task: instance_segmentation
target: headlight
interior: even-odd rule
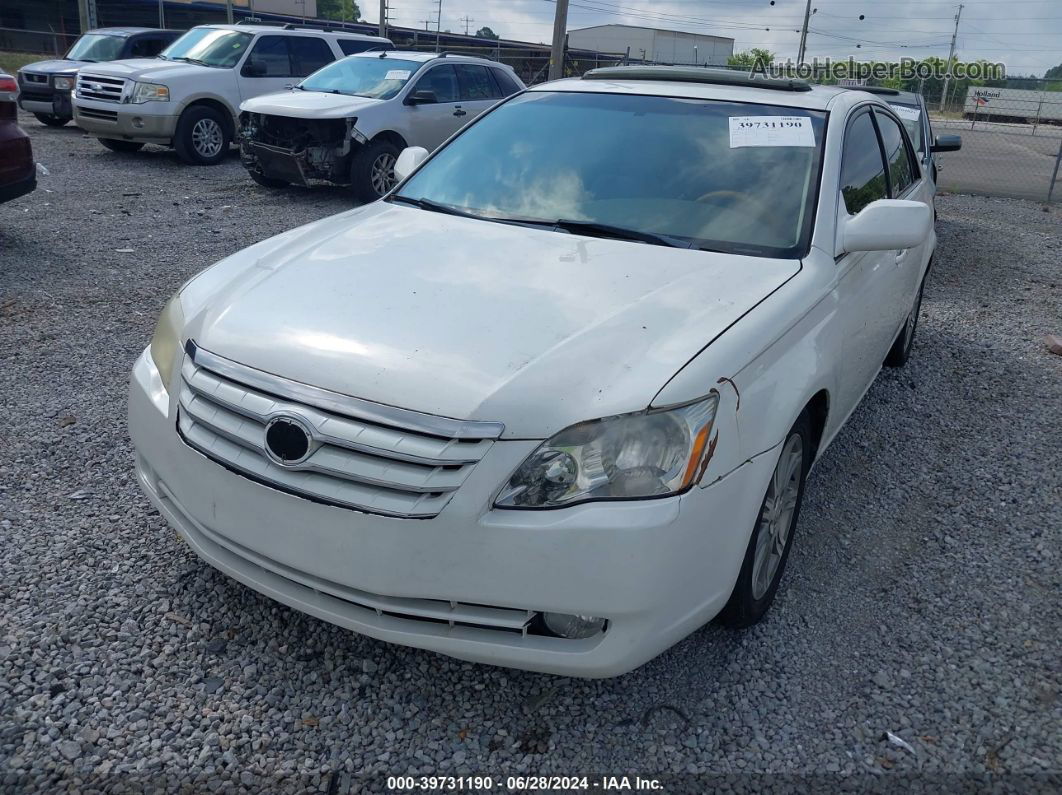
[[[135,104],[139,104],[151,101],[169,101],[170,92],[167,86],[159,84],[136,82],[129,102]]]
[[[496,500],[496,508],[550,508],[592,500],[658,497],[682,492],[700,479],[709,448],[709,439],[719,398],[714,394],[705,399],[676,408],[616,416],[582,423],[563,430],[537,448],[512,475]]]
[[[54,78],[53,83],[56,90],[72,90],[75,85],[75,78],[69,77],[58,76]]]
[[[177,361],[181,345],[180,335],[183,329],[184,321],[178,294],[173,297],[164,308],[159,318],[150,345],[150,354],[167,390],[169,389],[175,365]]]

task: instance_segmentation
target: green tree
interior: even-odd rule
[[[1062,78],[1062,64],[1050,68],[1045,72],[1044,77],[1047,79]]]
[[[497,40],[500,38],[489,26],[485,26],[477,30],[475,34],[477,37]]]
[[[729,66],[750,69],[759,61],[765,66],[771,65],[775,57],[774,53],[766,49],[758,48],[753,48],[750,50],[736,53],[728,57],[727,62]]]
[[[318,0],[317,5],[318,18],[348,22],[356,22],[360,17],[360,9],[356,0]]]

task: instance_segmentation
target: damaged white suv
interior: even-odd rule
[[[408,145],[433,150],[460,128],[500,100],[525,88],[511,67],[485,59],[461,55],[390,51],[354,55],[326,66],[288,90],[251,99],[241,104],[240,129],[241,157],[252,179],[264,186],[278,188],[320,180],[351,186],[357,200],[370,202],[382,196],[395,185],[394,166],[399,153]]]
[[[385,198],[284,233],[234,254],[186,283],[163,311],[153,340],[134,365],[128,413],[139,481],[156,508],[206,562],[275,600],[371,637],[473,660],[569,675],[612,676],[640,665],[717,615],[731,627],[748,626],[764,616],[779,587],[795,534],[808,471],[854,410],[883,364],[903,365],[912,350],[923,285],[936,242],[931,219],[932,188],[900,119],[889,105],[864,92],[694,68],[619,67],[534,87],[495,106],[430,155],[415,147],[401,153],[396,171],[409,177]]]

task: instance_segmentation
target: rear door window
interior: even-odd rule
[[[908,145],[898,123],[885,113],[875,112],[887,164],[892,198],[898,198],[904,194],[920,175],[919,170],[913,159]]]
[[[375,49],[384,50],[390,50],[392,47],[384,43],[372,41],[366,41],[351,39],[338,39],[337,43],[341,51],[345,55],[349,55]]]
[[[849,214],[856,214],[873,201],[886,198],[888,194],[884,165],[877,133],[870,113],[864,110],[850,123],[846,132],[842,161],[841,180],[841,191]]]
[[[319,38],[303,36],[293,36],[288,39],[291,60],[294,76],[305,77],[335,60],[333,52],[325,41]]]
[[[493,99],[497,97],[497,89],[490,77],[485,66],[473,64],[457,64],[455,67],[459,82],[461,101],[476,101]]]
[[[521,88],[504,69],[496,68],[491,68],[490,71],[498,84],[501,92],[500,96],[509,96],[518,92]]]

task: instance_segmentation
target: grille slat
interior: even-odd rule
[[[178,414],[178,430],[189,445],[222,464],[282,490],[334,505],[401,517],[430,518],[442,510],[492,444],[491,439],[463,440],[447,439],[376,424],[279,397],[221,375],[196,362],[194,354],[185,358],[181,373]],[[266,452],[266,428],[271,419],[277,415],[298,417],[311,431],[313,442],[307,459],[289,466],[276,463]],[[255,383],[259,387],[268,376],[256,370]]]
[[[118,78],[79,73],[77,80],[76,96],[80,98],[117,103],[123,101],[127,81],[123,78]]]

